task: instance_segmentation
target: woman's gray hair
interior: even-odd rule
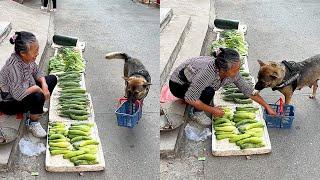
[[[218,69],[222,69],[226,71],[227,71],[231,68],[233,64],[240,61],[240,57],[239,53],[235,50],[230,48],[219,48],[213,52],[213,56],[217,59],[215,59],[215,64]]]
[[[29,32],[23,31],[19,32],[15,32],[15,34],[14,36],[10,38],[10,43],[15,45],[15,47],[14,48],[16,53],[20,55],[21,52],[28,52],[30,49],[30,44],[38,41],[37,40],[35,36],[35,35]]]

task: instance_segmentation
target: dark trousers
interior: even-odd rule
[[[48,5],[48,0],[43,0],[44,4],[44,7],[47,7]],[[53,8],[56,9],[56,0],[52,0],[53,4]]]
[[[176,97],[182,99],[184,99],[186,93],[189,87],[189,84],[183,84],[183,85],[176,83],[172,81],[169,81],[169,87],[172,94]],[[206,87],[202,92],[200,97],[199,100],[208,105],[210,105],[212,101],[215,94],[215,92],[213,88],[211,87]]]
[[[43,113],[43,107],[45,100],[44,93],[40,93],[36,92],[38,93],[32,93],[27,96],[20,101],[15,101],[17,100],[12,101],[0,102],[0,111],[6,114],[11,115],[16,114],[22,112],[26,112],[30,111],[30,114],[39,114]],[[57,83],[57,77],[53,75],[48,75],[50,76],[45,76],[46,82],[48,86],[48,90],[50,91],[50,95],[51,95]],[[42,86],[41,85],[38,81],[37,84],[40,88]]]

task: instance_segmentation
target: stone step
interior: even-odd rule
[[[203,28],[204,24],[208,22],[207,21],[203,22],[199,19],[197,21],[193,21],[188,34],[185,39],[183,44],[177,57],[175,62],[172,67],[172,71],[173,70],[186,60],[195,57],[200,56],[203,44],[205,40],[207,32],[207,28]]]
[[[6,40],[6,38],[10,33],[12,29],[12,27],[11,22],[1,21],[0,22],[0,44],[5,38]]]
[[[186,124],[183,124],[178,128],[172,131],[162,132],[160,134],[160,158],[174,158],[177,154],[178,150],[180,146],[181,140],[183,136],[184,130]]]
[[[160,67],[161,77],[160,75],[161,82],[161,86],[165,83],[171,70],[174,63],[182,45],[183,45],[185,38],[188,33],[191,24],[191,20],[190,16],[185,16],[181,15],[183,16],[173,16],[170,22],[166,27],[160,34]]]
[[[160,8],[160,31],[161,33],[163,29],[164,29],[171,19],[173,15],[173,10],[170,8]]]
[[[0,155],[1,153],[0,160],[0,169],[6,169],[10,167],[12,163],[14,154],[16,152],[21,134],[23,132],[22,129],[23,124],[20,125],[21,119],[17,119],[16,116],[1,115],[0,118],[0,127],[8,127],[16,129],[19,133],[17,138],[16,141],[14,141],[8,144],[2,145],[0,145]]]
[[[10,0],[2,0],[0,3],[1,14],[0,17],[0,21],[7,21],[11,22],[12,26],[12,30],[9,35],[9,37],[13,35],[15,31],[20,31],[25,30],[23,31],[33,32],[36,36],[38,40],[40,48],[39,50],[39,54],[36,60],[36,63],[39,63],[43,52],[46,46],[47,42],[48,30],[50,19],[50,14],[43,12],[38,9],[29,8],[23,5]],[[7,37],[0,45],[0,67],[2,67],[7,59],[13,51],[13,46],[9,42]]]

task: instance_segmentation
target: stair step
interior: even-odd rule
[[[176,58],[179,53],[180,49],[184,42],[186,35],[188,34],[191,23],[191,19],[190,16],[173,16],[170,22],[166,27],[160,34],[160,67],[161,77],[160,75],[161,82],[161,86],[165,83],[174,63],[175,63]]]
[[[176,155],[180,146],[182,137],[183,137],[184,129],[186,124],[183,124],[178,128],[172,131],[166,132],[161,132],[160,135],[160,157],[163,158],[174,158]]]
[[[19,138],[20,135],[19,134],[16,140],[8,144],[2,145],[0,147],[0,155],[1,153],[0,160],[0,169],[5,169],[9,168],[12,164],[13,159],[12,157],[16,151],[17,149]],[[13,128],[19,131],[19,133],[23,132],[20,130],[22,130],[20,125],[21,121],[20,119],[16,119],[16,116],[2,115],[0,117],[0,127],[8,127]]]
[[[169,76],[173,71],[176,68],[182,63],[188,59],[200,56],[203,44],[204,41],[206,37],[207,29],[205,29],[202,27],[200,26],[203,26],[203,23],[199,22],[199,19],[198,22],[192,22],[189,32],[185,39],[183,44],[177,57],[175,63],[171,66],[172,72],[169,73]]]
[[[160,32],[164,29],[171,19],[173,15],[173,10],[170,8],[160,8]]]
[[[11,22],[0,21],[0,43],[10,34],[12,27]]]

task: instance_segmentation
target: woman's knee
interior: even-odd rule
[[[47,83],[48,85],[48,83],[52,85],[52,86],[56,86],[57,82],[57,77],[54,75],[48,75],[46,79]]]
[[[45,99],[44,94],[42,93],[36,92],[38,93],[34,93],[30,94],[30,98],[32,102],[37,103],[44,103]]]
[[[169,89],[173,96],[174,95],[176,97],[181,98],[181,96],[178,92],[178,90],[176,86],[177,86],[174,82],[170,81],[169,82]]]
[[[47,85],[48,85],[48,88],[50,92],[51,95],[53,91],[53,90],[57,84],[57,77],[54,75],[49,75],[45,77]]]
[[[215,90],[211,87],[208,87],[204,89],[201,94],[200,99],[202,102],[208,105],[210,105],[210,104],[212,101],[215,94]]]
[[[210,96],[211,97],[212,95],[212,98],[215,94],[215,90],[211,87],[206,87],[203,92],[206,96]]]

